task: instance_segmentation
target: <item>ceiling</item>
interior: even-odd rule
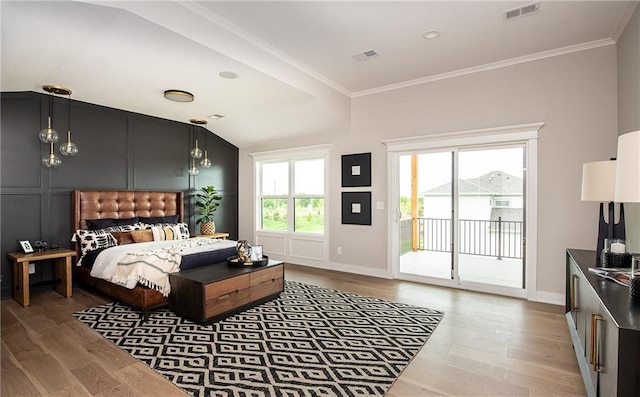
[[[337,2],[315,1],[179,1],[148,2],[60,1],[5,1],[0,1],[2,45],[1,91],[42,91],[42,84],[64,85],[73,89],[73,99],[179,121],[219,114],[225,117],[209,121],[207,128],[239,147],[300,136],[348,129],[351,98],[562,53],[612,44],[618,38],[638,1],[542,1],[537,12],[505,22],[503,11],[526,5],[532,1],[412,1]],[[163,98],[166,89],[183,89],[196,95],[192,103],[175,103]],[[352,56],[372,49],[379,55],[361,62]],[[440,37],[429,41],[422,36],[431,29],[440,32]],[[218,74],[229,70],[240,77],[230,80]]]

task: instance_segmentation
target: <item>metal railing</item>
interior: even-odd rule
[[[497,257],[498,259],[507,258],[522,259],[523,221],[503,221],[500,216],[497,221],[485,220],[472,220],[460,219],[458,234],[459,253],[466,254]],[[418,242],[418,250],[445,252],[451,252],[451,219],[417,218]],[[401,254],[412,250],[412,219],[400,221]]]

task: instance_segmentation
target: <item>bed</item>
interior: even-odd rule
[[[180,192],[136,191],[115,191],[77,190],[72,193],[73,216],[72,223],[74,237],[78,231],[95,230],[100,227],[116,224],[124,225],[129,219],[162,220],[169,220],[183,222],[184,194]],[[142,310],[144,317],[148,318],[150,310],[163,306],[168,303],[168,299],[159,292],[154,289],[139,285],[131,289],[115,284],[103,279],[91,276],[91,269],[84,266],[74,266],[76,281],[92,287],[113,298]],[[197,267],[219,262],[223,258],[232,255],[234,251],[227,246],[224,250],[216,251],[210,251],[183,257],[181,266],[186,264],[190,267]],[[80,242],[76,242],[77,258],[81,258],[88,252],[81,246]],[[136,244],[126,245],[134,250]],[[110,230],[106,228],[100,230]]]

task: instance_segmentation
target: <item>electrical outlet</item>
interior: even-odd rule
[[[29,263],[28,269],[28,273],[30,274],[34,274],[35,272],[35,264],[33,263]]]
[[[342,249],[341,247],[337,247],[337,254],[341,255],[342,253]]]

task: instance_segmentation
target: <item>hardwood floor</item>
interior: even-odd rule
[[[388,393],[388,397],[433,396],[584,396],[585,392],[571,343],[562,307],[491,295],[424,285],[403,281],[380,279],[287,264],[284,275],[287,279],[444,311],[444,318],[428,342],[404,371]],[[12,299],[1,301],[1,396],[16,396],[185,396],[182,391],[153,371],[104,339],[73,318],[70,313],[107,302],[107,297],[76,287],[72,298],[68,299],[52,291],[31,295],[31,307],[24,308]]]

